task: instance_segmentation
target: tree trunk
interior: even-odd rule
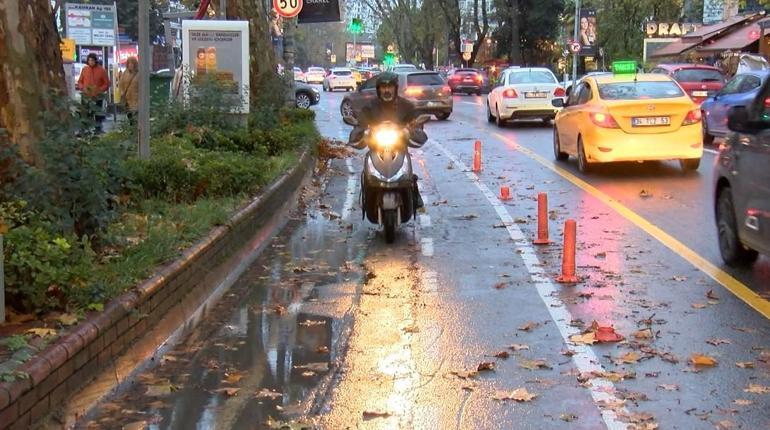
[[[266,82],[276,77],[276,61],[269,30],[267,15],[263,0],[228,0],[227,7],[227,15],[228,19],[249,21],[250,63],[250,79],[249,86],[250,102],[252,106],[257,105],[268,94],[263,94],[260,90]]]
[[[511,33],[510,35],[511,39],[510,50],[510,61],[511,65],[519,65],[522,63],[520,29],[520,23],[519,0],[508,0],[509,9],[510,29]]]
[[[44,127],[40,119],[40,113],[53,108],[52,91],[67,94],[58,34],[56,30],[50,2],[37,0],[0,1],[0,128],[5,130],[10,141],[17,146],[20,154],[25,161],[31,164],[40,162],[34,143],[43,135]]]

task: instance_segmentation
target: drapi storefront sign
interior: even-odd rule
[[[680,37],[696,30],[702,26],[702,24],[694,23],[662,22],[649,22],[645,24],[645,33],[647,38],[659,38]]]
[[[222,84],[228,96],[233,98],[236,105],[240,107],[236,113],[249,113],[249,26],[248,21],[220,21],[198,20],[184,20],[182,24],[183,48],[183,62],[184,70],[189,73],[193,83],[208,77],[215,79]]]

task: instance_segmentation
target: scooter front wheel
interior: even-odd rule
[[[395,235],[397,222],[397,212],[394,210],[388,210],[383,212],[383,221],[385,237],[386,243],[393,243],[395,239]]]

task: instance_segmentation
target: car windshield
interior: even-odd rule
[[[509,77],[509,84],[516,84],[553,83],[557,83],[556,79],[550,72],[544,71],[522,71],[511,73]]]
[[[443,85],[444,83],[443,79],[436,73],[423,73],[419,74],[411,74],[407,76],[407,85]]]
[[[399,65],[394,67],[395,70],[417,70],[417,67],[413,65]]]
[[[658,81],[654,82],[635,82],[598,84],[598,89],[600,98],[606,100],[632,100],[653,99],[674,98],[683,96],[684,94],[676,83],[669,81]]]
[[[337,70],[333,71],[333,74],[337,76],[349,76],[353,73],[351,71],[347,70]]]
[[[308,69],[308,71],[317,72],[324,72],[324,69],[317,67],[312,67]]]
[[[692,69],[683,69],[678,71],[674,74],[674,78],[678,81],[683,82],[724,82],[724,78],[720,72],[716,70],[708,69],[690,68]]]

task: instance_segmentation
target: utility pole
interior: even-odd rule
[[[141,159],[149,159],[150,155],[150,148],[149,144],[150,136],[149,128],[150,92],[150,84],[149,80],[150,70],[149,14],[149,0],[139,0],[138,16],[139,26],[139,95],[138,118],[138,151]]]
[[[573,41],[579,42],[580,8],[581,0],[575,0],[575,12],[574,33],[574,37]],[[574,91],[576,87],[577,75],[577,64],[579,57],[580,51],[573,53],[572,82],[572,90]]]
[[[225,20],[227,19],[226,10],[227,0],[221,0],[219,1],[220,7],[220,18],[221,20]]]
[[[292,18],[285,21],[286,24],[283,35],[284,39],[284,46],[283,57],[285,65],[284,71],[290,78],[289,90],[286,96],[286,104],[293,107],[296,102],[294,92],[295,85],[293,76],[294,72],[293,70],[295,57],[294,35],[293,37],[295,22],[295,18]]]

